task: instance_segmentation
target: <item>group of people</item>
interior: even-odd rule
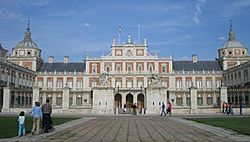
[[[39,102],[35,102],[35,106],[33,107],[31,112],[27,113],[30,114],[32,114],[33,118],[33,126],[31,132],[32,132],[32,136],[35,132],[38,136],[40,130],[41,120],[42,122],[42,128],[46,134],[47,133],[52,129],[53,129],[53,125],[51,117],[52,109],[52,107],[50,103],[49,104],[50,100],[47,99],[45,104],[42,105],[42,107],[40,107],[40,103]],[[18,118],[19,124],[18,136],[21,137],[23,135],[25,135],[25,115],[24,111],[21,111]]]
[[[223,102],[222,111],[222,113],[226,114],[230,115],[228,114],[234,115],[233,106],[233,105],[234,104],[230,103]]]
[[[230,103],[223,102],[222,107],[222,113],[226,114],[230,115],[228,114],[234,115],[233,106],[233,105],[234,104]],[[242,108],[243,110],[243,106],[241,102],[239,105],[240,112],[238,113],[241,115],[243,115]]]
[[[172,105],[169,101],[167,104],[167,106],[165,106],[164,102],[162,102],[161,110],[161,114],[160,114],[162,117],[163,113],[165,117],[167,113],[168,114],[171,116],[172,116],[172,111],[171,113],[172,109]],[[166,107],[166,112],[165,113],[165,109]]]

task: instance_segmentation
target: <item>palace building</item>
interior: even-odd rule
[[[139,114],[159,114],[162,103],[172,102],[173,106],[173,113],[211,113],[220,112],[222,102],[229,102],[237,105],[243,102],[247,107],[249,104],[250,90],[249,88],[250,74],[248,49],[235,39],[235,34],[231,25],[229,31],[229,38],[218,51],[218,59],[209,61],[200,61],[195,53],[190,61],[175,61],[172,57],[162,58],[148,52],[148,45],[146,37],[143,43],[135,43],[130,35],[125,44],[120,44],[113,37],[110,54],[96,58],[87,57],[81,62],[70,62],[69,56],[64,56],[64,62],[54,62],[54,57],[50,55],[47,63],[42,58],[42,51],[39,47],[31,38],[29,23],[23,40],[14,47],[10,56],[6,59],[7,50],[0,46],[1,53],[0,66],[1,69],[0,103],[3,112],[16,112],[21,110],[29,110],[35,102],[45,103],[46,99],[50,99],[54,113],[75,113],[98,114],[109,114],[130,113],[130,109],[133,103],[137,105],[137,110]]]

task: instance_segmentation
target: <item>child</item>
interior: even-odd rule
[[[18,137],[22,137],[20,136],[25,135],[25,124],[24,126],[25,122],[25,115],[24,111],[21,111],[18,118],[19,124]]]

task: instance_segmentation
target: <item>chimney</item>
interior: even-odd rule
[[[49,56],[48,59],[49,64],[50,63],[54,63],[54,56]]]
[[[193,62],[197,62],[198,60],[198,58],[196,54],[193,54],[192,56],[192,60]]]
[[[69,59],[69,56],[64,56],[64,63],[68,63]]]

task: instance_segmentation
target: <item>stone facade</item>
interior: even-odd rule
[[[31,106],[31,102],[39,101],[42,105],[46,100],[50,98],[54,113],[82,113],[107,114],[130,113],[132,104],[137,104],[137,112],[140,114],[159,114],[162,103],[169,102],[173,104],[173,113],[211,113],[220,112],[221,102],[232,100],[227,97],[227,84],[225,83],[226,87],[221,85],[222,81],[226,81],[223,76],[223,71],[238,65],[248,62],[249,58],[246,48],[241,45],[238,41],[236,42],[234,33],[230,26],[229,34],[229,38],[222,48],[218,50],[219,56],[216,61],[199,61],[197,55],[192,55],[192,61],[174,61],[172,57],[166,57],[162,58],[155,55],[151,55],[148,51],[147,39],[145,38],[143,43],[137,43],[133,42],[132,37],[128,36],[127,42],[124,44],[116,43],[115,38],[112,41],[110,54],[96,58],[86,57],[83,62],[71,62],[68,56],[64,56],[64,62],[54,62],[54,57],[50,56],[48,62],[44,62],[41,57],[41,51],[35,43],[31,39],[31,35],[29,25],[26,30],[24,40],[18,43],[10,57],[8,63],[13,62],[12,66],[22,69],[26,67],[26,71],[34,78],[30,83],[33,90],[30,90],[29,95],[33,101],[29,101],[29,109]],[[4,111],[9,112],[19,111],[22,106],[14,109],[8,103],[11,99],[10,95],[13,91],[4,85],[3,93]],[[234,60],[235,64],[228,63]]]

